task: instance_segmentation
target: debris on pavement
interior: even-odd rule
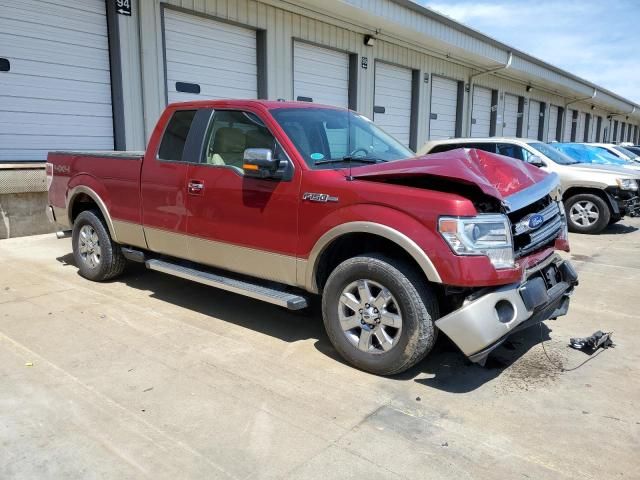
[[[605,349],[616,346],[615,345],[612,340],[612,332],[605,333],[600,330],[598,330],[588,337],[580,338],[571,338],[569,344],[572,348],[584,351],[587,353],[591,354],[599,348],[601,347]]]

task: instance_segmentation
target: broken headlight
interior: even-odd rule
[[[488,257],[495,268],[514,268],[514,256],[510,222],[506,216],[501,214],[483,214],[475,217],[440,217],[439,222],[439,232],[456,255],[482,255]]]
[[[616,180],[618,185],[621,190],[626,190],[637,191],[638,189],[638,184],[635,179],[631,179],[619,178]]]

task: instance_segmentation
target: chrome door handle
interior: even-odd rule
[[[190,180],[188,183],[188,193],[190,194],[197,195],[201,193],[204,189],[204,184],[202,181],[194,180]]]

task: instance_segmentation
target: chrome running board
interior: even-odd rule
[[[151,259],[145,262],[146,267],[151,270],[157,271],[221,289],[284,307],[291,310],[298,310],[308,307],[308,301],[302,296],[260,285],[255,284],[209,272],[199,270],[161,260]]]

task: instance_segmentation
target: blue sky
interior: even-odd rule
[[[512,1],[504,0],[422,0],[418,2],[505,43],[599,85],[640,104],[640,0],[555,0]]]

